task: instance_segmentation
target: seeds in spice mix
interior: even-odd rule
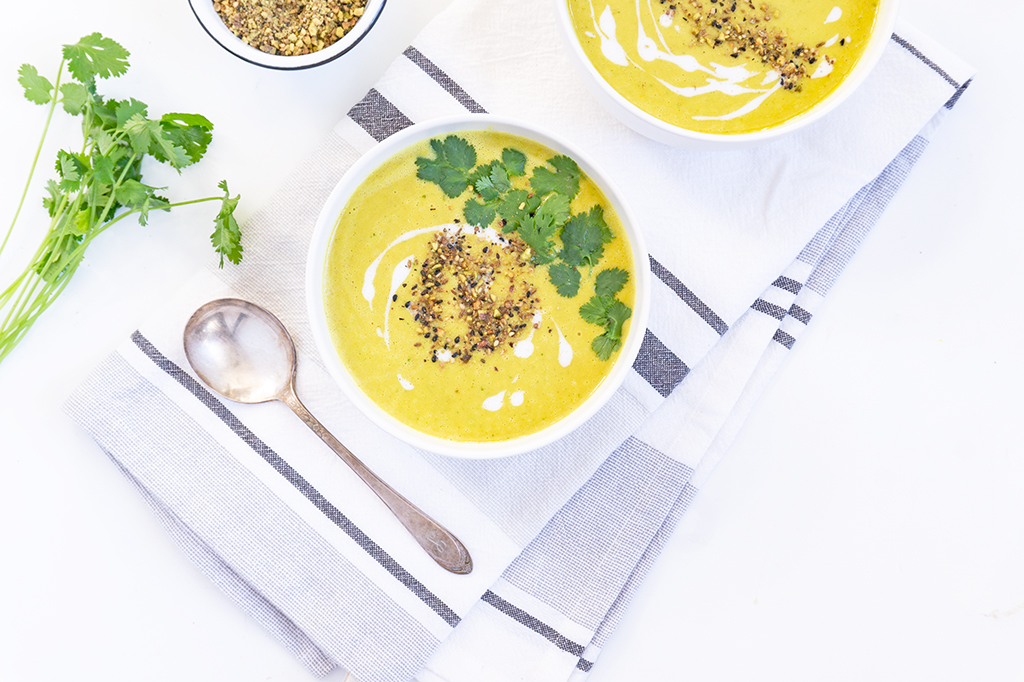
[[[303,55],[321,50],[333,44],[351,30],[365,11],[366,0],[214,0],[213,5],[215,10],[232,33],[247,44],[269,54],[289,56]]]

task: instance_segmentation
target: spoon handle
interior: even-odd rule
[[[293,389],[281,398],[306,425],[324,441],[371,489],[382,500],[425,551],[443,568],[457,574],[468,574],[473,570],[472,561],[467,549],[455,536],[379,478],[325,428],[299,400]]]

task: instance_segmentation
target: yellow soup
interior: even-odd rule
[[[612,88],[640,109],[665,122],[693,131],[722,134],[752,132],[775,126],[815,107],[842,83],[865,51],[877,14],[878,0],[775,0],[771,2],[724,0],[566,0],[576,36],[591,63]]]
[[[324,295],[328,329],[341,360],[364,393],[383,410],[418,431],[449,440],[467,442],[502,441],[534,433],[562,419],[587,399],[606,377],[627,334],[635,295],[633,259],[623,226],[601,190],[567,158],[538,143],[513,135],[488,130],[462,132],[416,143],[383,162],[354,192],[337,221],[325,262]]]

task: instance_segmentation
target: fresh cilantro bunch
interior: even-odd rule
[[[147,155],[179,171],[201,160],[212,138],[213,124],[202,115],[173,113],[150,119],[147,106],[138,100],[104,99],[97,91],[97,80],[123,75],[129,67],[127,49],[95,32],[70,45],[64,45],[55,83],[40,75],[35,67],[26,63],[19,70],[19,81],[29,102],[49,106],[46,123],[19,205],[0,250],[1,254],[18,220],[53,113],[59,103],[68,114],[81,117],[84,141],[79,151],[58,151],[55,168],[58,179],[48,181],[43,202],[51,221],[40,248],[22,273],[0,295],[0,361],[9,354],[39,316],[63,290],[79,266],[90,242],[113,224],[130,215],[137,215],[140,225],[146,225],[151,211],[210,201],[221,201],[211,240],[222,267],[225,258],[237,265],[242,255],[239,227],[233,215],[239,198],[231,197],[225,180],[218,185],[223,194],[173,203],[158,193],[163,189],[144,184],[140,168]],[[61,84],[65,66],[72,79]]]
[[[513,178],[526,176],[526,155],[509,147],[502,151],[501,158],[477,165],[477,152],[471,144],[454,134],[442,139],[433,139],[429,142],[435,158],[420,157],[416,159],[418,177],[439,185],[448,197],[455,199],[471,188],[473,194],[464,203],[463,214],[468,224],[487,227],[500,218],[504,233],[516,232],[530,248],[532,263],[547,267],[548,277],[560,295],[571,299],[578,294],[582,278],[581,268],[585,266],[592,272],[603,255],[604,247],[615,237],[604,218],[602,206],[595,205],[586,211],[573,215],[570,207],[579,192],[581,172],[575,161],[565,155],[557,155],[533,169],[525,187],[514,187]],[[604,326],[607,330],[591,344],[595,352],[605,361],[620,347],[622,326],[632,313],[629,307],[614,298],[625,284],[628,274],[619,267],[600,272],[595,281],[597,295],[581,308],[581,314],[587,321]]]

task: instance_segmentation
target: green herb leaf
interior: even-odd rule
[[[483,227],[487,227],[493,222],[496,215],[495,207],[482,203],[475,199],[468,199],[464,207],[463,213],[467,223]]]
[[[61,101],[63,107],[66,112],[72,115],[77,115],[81,113],[89,99],[89,92],[83,85],[73,82],[69,82],[61,85],[60,90],[62,96]]]
[[[593,296],[592,298],[580,307],[579,312],[581,316],[586,322],[597,325],[602,326],[606,325],[607,315],[607,310],[611,300],[597,296]]]
[[[457,136],[452,135],[445,138],[442,144],[443,155],[445,160],[453,167],[468,170],[472,169],[476,165],[477,156],[475,148],[465,140]]]
[[[621,341],[613,339],[603,334],[596,337],[592,342],[591,347],[598,356],[600,360],[605,361],[609,360],[611,355],[621,347]]]
[[[121,183],[114,189],[114,196],[119,204],[139,213],[139,224],[145,226],[148,221],[148,214],[150,209],[165,208],[168,202],[156,195],[157,188],[146,185],[134,179],[129,178]]]
[[[573,216],[564,226],[560,235],[563,245],[563,250],[560,255],[562,259],[571,264],[578,266],[586,263],[592,268],[603,255],[603,246],[608,240],[610,232],[603,218],[603,209],[595,204],[588,213],[583,213]]]
[[[544,166],[539,166],[535,168],[530,180],[530,184],[534,192],[543,196],[551,192],[556,192],[566,197],[570,202],[575,197],[579,190],[579,183],[580,171],[575,161],[565,155],[558,155],[549,160],[548,164],[553,167],[554,171]]]
[[[113,107],[116,117],[116,127],[119,129],[126,129],[126,125],[137,116],[144,121],[148,115],[148,108],[146,104],[131,97],[128,101],[115,101],[108,103]]]
[[[539,207],[541,199],[536,195],[530,196],[526,190],[511,190],[499,204],[497,208],[498,214],[508,222],[504,231],[509,232],[516,230],[523,221]]]
[[[628,281],[628,272],[620,268],[611,268],[599,272],[595,280],[595,293],[599,296],[611,297],[618,293]]]
[[[502,162],[509,176],[523,176],[525,172],[526,157],[524,153],[518,150],[509,148],[505,148],[502,153]]]
[[[46,182],[45,189],[47,194],[43,199],[43,206],[51,218],[55,217],[62,196],[65,196],[55,181],[51,179]]]
[[[23,64],[19,70],[19,76],[18,80],[24,90],[24,96],[30,101],[37,104],[46,104],[50,103],[52,97],[53,87],[49,80],[44,77],[39,75],[35,67],[28,64]]]
[[[56,168],[58,175],[62,178],[58,188],[64,192],[73,192],[78,190],[81,186],[82,175],[86,172],[86,167],[82,160],[78,155],[69,153],[63,150],[59,150],[57,155]]]
[[[625,323],[631,316],[631,308],[620,301],[614,300],[611,305],[607,308],[607,329],[606,333],[611,339],[618,340],[621,338],[622,329]]]
[[[551,283],[556,287],[556,291],[563,297],[571,298],[578,294],[581,279],[581,275],[577,269],[563,262],[558,262],[549,266],[548,272]]]
[[[182,149],[189,161],[187,165],[198,162],[203,157],[212,139],[213,124],[203,116],[195,114],[171,113],[162,116],[159,122],[163,132],[163,137],[175,148]],[[156,150],[154,155],[159,161],[169,162],[170,158],[165,158],[162,150]]]
[[[68,63],[69,70],[76,79],[84,83],[95,79],[121,75],[127,71],[129,52],[116,42],[97,32],[84,37],[74,44],[63,46],[63,57]]]
[[[475,191],[487,202],[496,201],[504,193],[512,189],[507,170],[498,161],[492,161],[490,164],[479,166],[470,177],[470,183]]]
[[[241,232],[238,224],[233,214],[236,208],[240,197],[237,195],[231,199],[226,180],[222,180],[218,186],[224,193],[220,210],[215,219],[215,229],[211,236],[211,241],[217,253],[221,254],[220,267],[223,267],[224,257],[234,264],[238,264],[242,258]]]
[[[536,209],[535,214],[539,219],[554,225],[556,229],[560,227],[569,219],[570,213],[570,199],[564,195],[560,194],[550,194],[543,199],[541,204]]]
[[[581,316],[586,322],[605,327],[605,331],[592,341],[592,348],[601,360],[606,360],[621,347],[622,330],[625,323],[631,316],[632,312],[630,307],[609,295],[595,295],[586,303],[582,305],[579,312]],[[611,272],[615,269],[604,272]]]
[[[144,118],[142,113],[136,113],[124,123],[123,128],[128,135],[132,148],[138,155],[151,154],[158,160],[167,163],[177,170],[189,165],[191,162],[183,148],[174,144],[165,134],[164,129],[158,121]]]
[[[554,244],[551,240],[557,230],[557,225],[550,221],[550,217],[546,218],[538,212],[532,216],[528,215],[519,223],[517,231],[519,235],[533,251],[532,262],[537,265],[541,265],[551,262],[554,258]]]
[[[476,149],[465,140],[455,135],[451,135],[443,140],[435,139],[430,140],[430,145],[435,154],[435,158],[418,157],[415,162],[418,168],[417,177],[438,184],[448,197],[454,198],[460,195],[469,185],[469,174],[476,163]]]

